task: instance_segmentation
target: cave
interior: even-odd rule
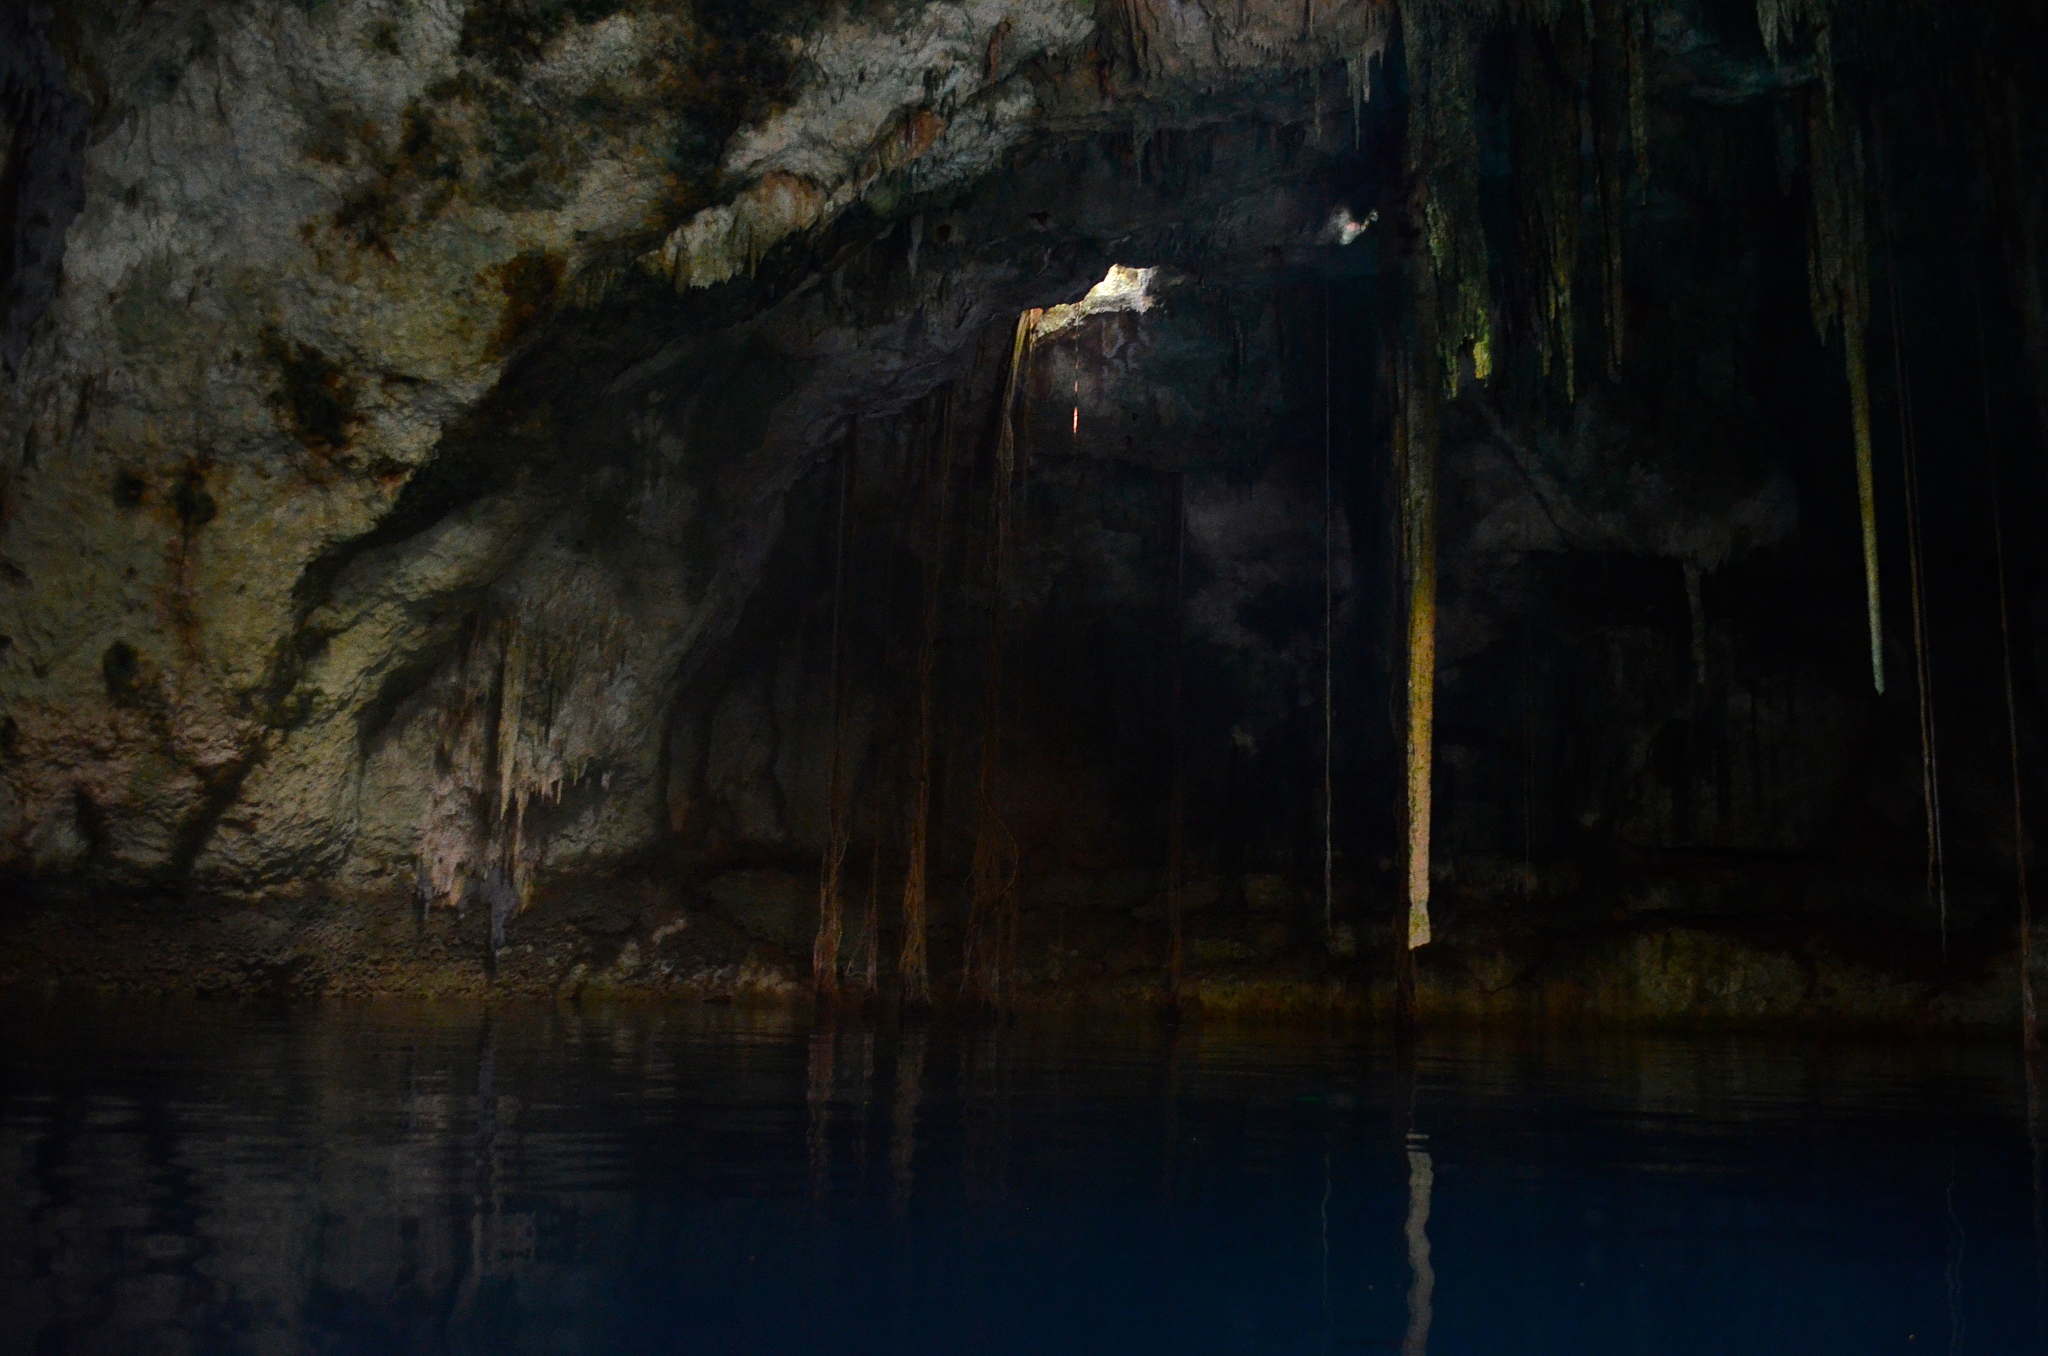
[[[40,1351],[618,1349],[1024,1350],[1588,1350],[2038,1350],[2043,1219],[2033,909],[2048,760],[2048,15],[2015,0],[0,0],[0,1207],[0,1346]]]
[[[1995,3],[1956,15],[1711,2],[1537,6],[477,2],[343,7],[270,21],[202,6],[11,5],[6,73],[3,754],[0,813],[10,972],[170,991],[562,993],[596,989],[991,1006],[1062,1001],[1662,1019],[1774,1018],[1977,1025],[2016,1021],[2026,983],[2027,790],[2040,768],[2048,612],[2038,534],[2044,345],[2034,19]]]

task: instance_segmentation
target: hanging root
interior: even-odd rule
[[[862,925],[860,949],[854,967],[855,987],[863,1000],[872,1001],[879,992],[879,885],[881,873],[881,831],[878,821],[872,847],[867,900]]]
[[[1028,366],[1032,340],[1043,311],[1033,308],[1018,316],[999,409],[990,506],[988,643],[983,704],[983,746],[978,794],[979,824],[970,873],[970,902],[962,964],[961,995],[969,1001],[992,1006],[1000,1004],[1015,927],[1014,890],[1018,862],[1016,843],[1002,816],[1002,713],[1003,675],[1002,603],[1010,529],[1012,491],[1017,472],[1016,403]]]
[[[1173,657],[1170,710],[1172,749],[1172,782],[1169,819],[1167,902],[1169,933],[1167,972],[1170,998],[1176,1003],[1183,983],[1183,918],[1186,887],[1184,829],[1185,799],[1185,754],[1183,702],[1184,658],[1183,596],[1185,569],[1186,497],[1185,471],[1175,479],[1175,560],[1172,621]]]
[[[952,457],[952,392],[949,387],[939,395],[939,424],[936,438],[927,442],[924,480],[927,496],[931,497],[936,473],[936,507],[932,514],[931,552],[924,566],[922,618],[917,666],[918,698],[918,728],[912,815],[908,833],[906,873],[902,906],[902,946],[899,964],[900,997],[905,1005],[920,1006],[930,1001],[928,945],[928,866],[932,784],[933,682],[937,641],[938,613],[948,521]]]
[[[851,432],[841,463],[835,554],[830,661],[830,747],[827,792],[828,839],[821,865],[819,923],[812,954],[813,985],[820,1002],[834,1001],[839,993],[839,956],[843,930],[842,873],[849,842],[845,802],[843,744],[842,637],[849,508],[858,443],[857,425]]]
[[[1331,382],[1330,292],[1326,283],[1324,294],[1323,396],[1323,504],[1322,508],[1323,582],[1323,789],[1323,906],[1326,949],[1334,943],[1333,758],[1334,711],[1333,700],[1333,629],[1334,607]]]

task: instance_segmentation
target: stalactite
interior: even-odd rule
[[[1588,0],[1585,10],[1587,27],[1586,102],[1587,137],[1592,142],[1594,186],[1600,229],[1601,312],[1606,340],[1606,368],[1610,380],[1619,380],[1627,343],[1627,323],[1623,244],[1623,218],[1631,160],[1646,171],[1634,133],[1639,63],[1630,60],[1631,36],[1640,30],[1639,6],[1628,0]]]
[[[1929,900],[1939,911],[1944,955],[1947,948],[1947,910],[1938,766],[1938,742],[1928,644],[1918,468],[1902,362],[1895,351],[1895,368],[1898,372],[1901,432],[1903,496],[1906,507],[1909,584],[1915,661],[1917,708],[1922,759],[1922,781]],[[1894,346],[1898,344],[1896,313],[1894,317]]]
[[[843,743],[842,638],[849,511],[859,431],[855,425],[842,456],[837,520],[829,668],[830,738],[827,791],[827,842],[820,870],[819,921],[812,957],[814,990],[821,1002],[836,999],[839,987],[839,956],[843,927],[841,876],[849,844],[843,781]]]
[[[1579,249],[1582,143],[1590,142],[1592,182],[1601,232],[1601,292],[1609,377],[1618,378],[1626,342],[1622,227],[1629,182],[1646,197],[1650,165],[1648,117],[1649,7],[1645,0],[1584,0],[1576,7],[1557,0],[1404,0],[1399,6],[1408,62],[1410,169],[1420,187],[1417,221],[1431,258],[1438,351],[1431,366],[1454,394],[1468,357],[1477,380],[1488,380],[1501,342],[1479,194],[1478,63],[1490,32],[1512,24],[1516,63],[1512,99],[1521,273],[1529,282],[1533,335],[1545,373],[1561,366],[1569,399],[1577,385],[1573,292]]]
[[[1843,337],[1845,369],[1850,393],[1873,683],[1877,692],[1884,692],[1882,627],[1866,338],[1869,310],[1860,135],[1830,107],[1809,109],[1810,187],[1812,202],[1812,246],[1809,259],[1814,320],[1824,335],[1838,322]]]
[[[1433,364],[1449,390],[1455,391],[1463,358],[1469,353],[1476,378],[1483,381],[1491,374],[1494,328],[1487,250],[1478,193],[1479,149],[1475,112],[1480,46],[1495,13],[1483,0],[1402,0],[1400,7],[1409,73],[1409,164],[1421,187],[1420,218],[1434,283],[1429,303],[1437,312],[1433,328],[1440,349]]]
[[[928,874],[932,784],[934,670],[936,659],[939,607],[949,515],[953,443],[953,392],[949,386],[940,393],[936,438],[927,440],[924,477],[926,499],[937,501],[929,516],[931,535],[929,554],[924,564],[922,617],[917,661],[918,725],[912,811],[906,848],[907,860],[902,909],[902,946],[899,964],[900,1001],[914,1007],[930,1000],[928,945]]]
[[[1546,30],[1530,23],[1519,26],[1515,34],[1516,58],[1512,103],[1515,153],[1513,162],[1520,256],[1535,275],[1530,281],[1530,324],[1543,374],[1561,371],[1568,401],[1577,394],[1572,291],[1578,253],[1581,204],[1578,90],[1570,68],[1582,64],[1580,31],[1568,18]]]
[[[575,783],[602,772],[606,751],[625,746],[633,734],[618,727],[622,689],[630,681],[628,637],[623,627],[580,587],[570,587],[515,609],[492,610],[476,623],[458,661],[440,680],[436,770],[419,832],[416,863],[418,894],[423,907],[482,901],[490,911],[492,951],[502,948],[506,924],[526,905],[545,851],[535,824]]]
[[[1816,327],[1824,338],[1839,324],[1850,400],[1862,541],[1871,665],[1875,691],[1884,693],[1882,626],[1866,337],[1870,310],[1863,154],[1860,133],[1850,112],[1844,108],[1833,56],[1833,18],[1829,0],[1757,0],[1758,25],[1772,59],[1782,62],[1803,37],[1809,39],[1821,80],[1821,91],[1807,93],[1806,132],[1809,176],[1809,274],[1811,309]]]
[[[1929,901],[1939,912],[1943,954],[1947,955],[1948,927],[1937,730],[1930,653],[1916,431],[1913,417],[1912,388],[1904,349],[1903,314],[1898,287],[1899,253],[1891,222],[1889,187],[1879,143],[1880,209],[1888,266],[1886,271],[1895,402],[1898,420],[1906,530],[1918,721],[1922,756],[1922,781]]]
[[[1011,497],[1017,470],[1017,400],[1027,370],[1033,337],[1043,312],[1035,308],[1020,314],[1015,329],[998,412],[996,444],[990,491],[988,635],[983,704],[983,743],[978,795],[979,824],[970,872],[970,898],[962,967],[962,997],[992,1006],[1001,1002],[1013,924],[1012,920],[1017,847],[1002,814],[1003,596],[1011,521]]]
[[[1372,99],[1373,85],[1372,65],[1383,56],[1383,47],[1373,46],[1360,51],[1347,54],[1344,59],[1347,90],[1353,121],[1353,148],[1357,150],[1362,143],[1362,124],[1364,107]]]
[[[1438,440],[1438,383],[1428,370],[1429,347],[1425,333],[1422,353],[1415,355],[1404,375],[1399,423],[1402,484],[1402,551],[1407,583],[1406,634],[1405,858],[1406,946],[1411,952],[1432,940],[1429,911],[1436,620],[1436,503],[1435,470]]]

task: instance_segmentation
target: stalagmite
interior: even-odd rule
[[[819,923],[812,956],[814,990],[820,1000],[830,1001],[838,995],[839,952],[843,928],[841,877],[849,840],[845,817],[843,778],[843,706],[841,650],[849,503],[853,482],[853,464],[857,453],[858,429],[853,429],[841,463],[835,555],[830,662],[830,747],[827,792],[828,839],[821,865]]]
[[[978,791],[979,823],[970,873],[970,901],[962,964],[962,997],[992,1006],[1000,1001],[1013,922],[1011,907],[1016,868],[1016,846],[1001,813],[1002,782],[1003,594],[1010,528],[1012,490],[1017,468],[1016,405],[1028,365],[1033,337],[1043,312],[1035,308],[1021,313],[1016,324],[1000,403],[990,497],[988,637],[983,707],[983,747]]]
[[[928,945],[928,870],[932,783],[933,681],[937,644],[938,614],[949,513],[952,456],[953,398],[951,387],[940,393],[937,436],[927,444],[924,479],[928,497],[937,485],[930,554],[924,565],[922,621],[917,662],[918,726],[912,812],[906,848],[907,860],[902,909],[902,944],[899,966],[900,999],[905,1005],[922,1005],[930,1000]]]

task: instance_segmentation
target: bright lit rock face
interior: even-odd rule
[[[1164,696],[1181,649],[1183,765],[1200,897],[1262,921],[1210,945],[1218,963],[1287,954],[1319,916],[1326,562],[1344,915],[1370,931],[1391,885],[1398,544],[1391,536],[1389,355],[1414,344],[1411,272],[1427,257],[1464,380],[1445,408],[1439,878],[1471,899],[1477,975],[1502,934],[1479,905],[1536,901],[1575,921],[1765,897],[1786,910],[1877,889],[1901,915],[1919,907],[1914,723],[1867,695],[1841,367],[1809,323],[1802,199],[1812,15],[1773,60],[1746,5],[1593,4],[1594,33],[1456,58],[1461,37],[1568,22],[1511,6],[746,0],[78,0],[0,5],[0,248],[0,874],[45,885],[481,905],[500,922],[557,889],[626,872],[796,954],[806,949],[837,719],[859,871],[896,890],[926,577],[937,573],[935,898],[943,931],[973,848],[992,641],[1022,901],[1038,917],[1155,912],[1175,745]],[[1977,455],[1964,343],[1965,232],[1931,205],[1975,190],[1892,104],[1910,353],[1925,379],[1923,464]],[[1994,672],[1974,471],[1932,491],[1927,528],[1945,674]],[[1013,406],[1023,486],[993,603],[989,463],[1018,313],[1047,307]],[[2027,372],[2043,370],[2036,285],[1990,307],[1997,431],[2032,438]],[[1956,799],[1990,822],[2004,748],[1972,727],[1951,742]],[[1411,168],[1404,138],[1422,125],[1471,154]],[[2006,867],[1989,830],[1954,848],[1980,883]],[[2035,631],[2031,547],[2013,567],[2022,649]],[[2012,221],[2038,221],[2041,192],[2025,166],[2009,175]],[[2001,895],[1958,883],[1957,916],[1988,929]],[[1543,71],[1584,71],[1541,126]],[[1895,687],[1913,673],[1904,611],[1891,618]],[[2016,86],[2009,125],[2040,116]]]

